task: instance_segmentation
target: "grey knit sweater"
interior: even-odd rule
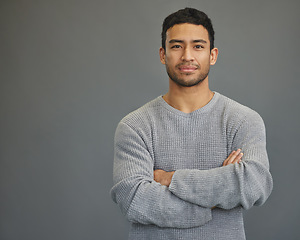
[[[207,105],[191,113],[184,113],[172,107],[165,102],[160,96],[122,119],[117,128],[115,138],[114,177],[114,184],[111,193],[113,199],[130,222],[129,240],[158,240],[163,239],[200,240],[240,240],[245,239],[243,222],[242,209],[248,209],[255,205],[262,205],[271,193],[273,184],[270,172],[266,148],[264,123],[259,115],[254,111],[216,92],[213,98]],[[162,169],[166,171],[175,171],[169,188],[153,181],[153,169]],[[232,151],[241,148],[244,155],[241,162],[222,167],[222,163]]]

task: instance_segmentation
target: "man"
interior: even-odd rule
[[[264,124],[260,116],[252,110],[220,94],[209,89],[208,76],[210,66],[215,64],[218,54],[218,49],[214,47],[214,31],[210,20],[205,13],[192,8],[185,8],[168,16],[164,21],[162,32],[162,46],[160,50],[160,60],[165,65],[169,78],[169,91],[126,116],[118,125],[115,136],[114,185],[111,191],[112,197],[131,223],[129,239],[133,240],[154,239],[184,239],[188,240],[201,239],[221,239],[240,240],[245,238],[242,209],[248,209],[255,205],[262,205],[271,193],[272,182],[266,149]]]

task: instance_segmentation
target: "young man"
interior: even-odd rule
[[[115,136],[114,185],[111,191],[112,197],[131,223],[129,240],[156,239],[184,239],[188,240],[203,239],[241,240],[245,238],[242,209],[248,209],[255,205],[262,205],[271,193],[272,182],[266,148],[264,123],[259,115],[254,111],[220,94],[209,89],[208,76],[210,66],[215,64],[218,54],[218,49],[214,47],[214,31],[210,20],[205,13],[192,8],[185,8],[168,16],[164,21],[162,32],[162,46],[160,50],[160,60],[165,65],[169,78],[169,91],[126,116],[118,125]]]

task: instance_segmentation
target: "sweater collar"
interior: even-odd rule
[[[185,113],[171,106],[164,100],[162,96],[159,96],[157,99],[162,106],[171,112],[185,117],[190,117],[204,113],[210,111],[219,98],[220,94],[219,93],[214,91],[214,95],[210,101],[204,106],[190,113]]]

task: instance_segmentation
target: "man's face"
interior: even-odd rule
[[[208,75],[210,66],[215,64],[217,58],[218,50],[215,48],[210,51],[210,44],[208,32],[202,25],[197,25],[186,23],[182,24],[178,24],[167,30],[166,35],[166,49],[160,48],[160,58],[162,63],[166,65],[166,69],[170,79],[177,84],[184,87],[189,87],[194,86],[208,79]]]

